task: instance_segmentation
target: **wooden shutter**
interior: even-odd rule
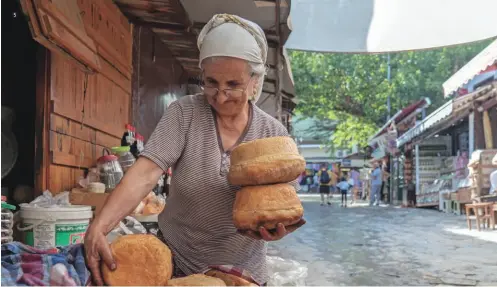
[[[20,0],[23,10],[28,19],[33,38],[38,42],[53,52],[69,57],[77,63],[79,67],[90,72],[99,72],[105,74],[125,90],[130,91],[128,83],[131,78],[132,70],[132,39],[131,34],[132,28],[128,21],[111,0]],[[117,75],[114,70],[119,71]]]

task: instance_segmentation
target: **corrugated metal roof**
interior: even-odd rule
[[[401,136],[397,141],[397,146],[399,148],[405,144],[421,134],[426,130],[451,115],[453,106],[451,100],[435,111],[428,116],[414,127]]]
[[[448,79],[443,85],[444,93],[445,97],[449,96],[471,80],[476,76],[489,67],[497,63],[497,39],[487,47],[464,66]]]

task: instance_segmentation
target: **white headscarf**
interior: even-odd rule
[[[237,58],[260,64],[265,65],[267,60],[268,46],[264,32],[261,27],[254,23],[238,16],[227,14],[217,14],[204,26],[198,37],[197,45],[200,51],[199,66],[201,66],[203,60],[210,57],[220,56]],[[262,84],[265,76],[261,76],[259,86],[260,86],[253,102],[257,102],[262,92]]]

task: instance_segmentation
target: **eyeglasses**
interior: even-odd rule
[[[253,78],[254,74],[252,74],[249,81],[244,89],[233,89],[229,88],[220,90],[220,89],[213,87],[206,86],[203,84],[200,85],[201,90],[203,91],[204,95],[212,97],[215,97],[219,95],[220,91],[224,93],[227,98],[241,98],[248,88],[249,85]]]

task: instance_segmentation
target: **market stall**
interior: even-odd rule
[[[385,162],[385,172],[391,175],[385,179],[386,185],[384,192],[386,200],[395,204],[405,203],[406,199],[406,195],[405,186],[409,181],[411,173],[412,152],[398,149],[396,143],[397,138],[402,135],[415,125],[417,118],[431,103],[428,98],[424,98],[406,107],[398,112],[370,139],[369,144],[373,149],[373,158],[378,159],[382,158]]]
[[[497,60],[497,42],[494,42],[486,49],[452,77],[444,84],[445,94],[455,97],[429,115],[397,140],[397,148],[407,148],[414,147],[416,156],[415,165],[415,176],[419,207],[436,207],[447,212],[462,214],[464,204],[479,201],[487,195],[490,187],[489,175],[496,168],[489,164],[494,153],[497,128],[497,79],[494,67]]]

